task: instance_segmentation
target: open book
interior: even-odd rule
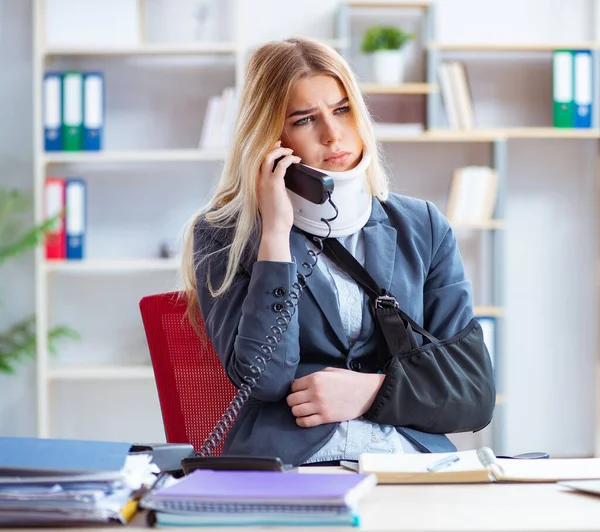
[[[359,456],[358,472],[376,474],[379,484],[424,483],[480,483],[503,482],[553,482],[564,480],[600,479],[600,458],[568,459],[497,459],[491,449],[484,447],[478,450],[472,450],[449,453],[406,454],[364,453]],[[437,463],[442,463],[441,467],[435,468]],[[444,465],[441,461],[449,458]]]

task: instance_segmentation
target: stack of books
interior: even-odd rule
[[[209,99],[206,110],[199,145],[199,149],[228,149],[232,138],[235,119],[238,107],[238,101],[236,92],[234,87],[225,87],[220,95],[213,96]]]
[[[359,526],[358,501],[378,483],[374,474],[323,474],[319,473],[301,474],[290,472],[196,470],[187,476],[171,482],[148,494],[142,500],[142,505],[150,510],[149,519],[151,524],[161,526],[293,525],[297,526],[332,525],[342,525]]]
[[[490,167],[472,165],[456,169],[453,173],[449,194],[446,216],[451,223],[456,226],[465,225],[477,226],[492,221],[497,200],[498,180],[496,171]]]
[[[0,527],[35,526],[63,526],[87,523],[126,523],[134,516],[137,506],[137,497],[154,482],[158,467],[152,463],[150,453],[129,454],[131,443],[84,440],[22,438],[2,437],[0,441]]]
[[[438,68],[438,75],[440,83],[440,89],[449,127],[452,129],[471,130],[476,127],[475,116],[473,107],[471,90],[465,65],[461,62],[457,61],[443,61]]]

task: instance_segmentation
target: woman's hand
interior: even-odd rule
[[[284,178],[285,172],[291,164],[300,162],[300,158],[291,154],[294,152],[288,148],[281,147],[281,140],[275,144],[273,148],[265,158],[260,168],[257,185],[258,202],[263,226],[263,233],[289,233],[293,222],[293,209],[285,188]],[[273,173],[273,167],[275,160],[281,157],[284,157],[279,163]]]
[[[320,425],[326,423],[347,421],[358,418],[370,408],[385,377],[383,374],[366,374],[338,368],[325,368],[325,369],[293,381],[291,388],[292,393],[287,397],[287,403],[290,407],[298,425],[306,428]]]
[[[291,164],[300,162],[300,158],[291,154],[292,150],[281,146],[280,141],[275,144],[273,148],[265,158],[260,168],[257,184],[258,205],[262,220],[262,235],[258,255],[258,260],[265,260],[287,262],[291,261],[289,242],[289,235],[293,220],[293,209],[286,190],[284,180],[285,171]],[[284,157],[279,162],[273,173],[273,168],[275,160]]]

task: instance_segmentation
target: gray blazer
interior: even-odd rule
[[[330,366],[365,372],[373,372],[376,347],[373,320],[366,295],[363,304],[363,317],[361,335],[353,346],[349,347],[343,328],[333,289],[319,268],[315,267],[298,304],[298,308],[249,399],[243,407],[225,443],[224,453],[260,456],[278,456],[286,463],[301,464],[326,443],[336,430],[336,422],[306,429],[299,427],[286,401],[293,380]],[[473,317],[471,286],[465,276],[463,264],[453,233],[447,220],[432,203],[391,193],[387,203],[388,213],[374,197],[370,219],[363,229],[365,244],[365,267],[380,286],[395,295],[402,309],[437,338],[449,338],[464,328]],[[238,387],[242,384],[272,327],[296,280],[297,271],[306,272],[302,265],[308,258],[305,238],[294,226],[290,236],[291,251],[296,263],[256,261],[258,237],[249,245],[232,286],[224,296],[213,299],[207,288],[207,274],[217,287],[224,276],[227,254],[223,251],[203,260],[204,254],[223,249],[231,242],[232,230],[216,229],[200,219],[195,229],[196,273],[199,302],[207,332],[232,382]],[[423,452],[453,451],[454,447],[444,434],[429,434],[405,427],[396,428]]]

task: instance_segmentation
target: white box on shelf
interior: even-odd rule
[[[108,47],[113,48],[127,46],[138,46],[141,42],[141,25],[138,0],[46,0],[44,8],[45,12],[45,47],[52,47]]]

